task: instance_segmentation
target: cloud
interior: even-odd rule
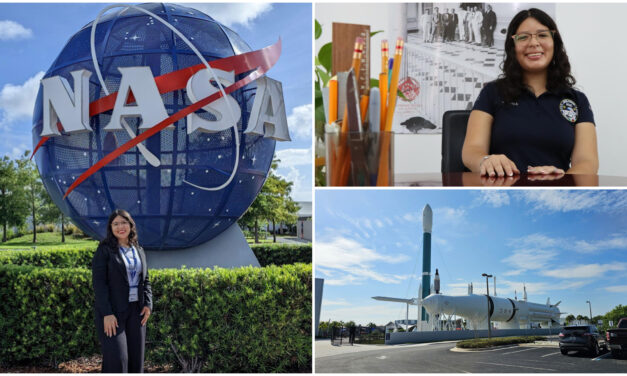
[[[501,260],[518,270],[537,270],[546,268],[552,260],[556,258],[557,252],[540,249],[520,249],[514,250],[512,254],[508,257]]]
[[[312,148],[305,149],[295,148],[279,150],[274,154],[276,154],[276,158],[280,159],[279,167],[290,167],[306,165],[312,165]]]
[[[323,299],[323,303],[320,315],[321,321],[353,321],[357,324],[366,325],[372,321],[378,325],[384,325],[391,321],[405,318],[405,304],[389,302],[377,302],[373,300],[372,304],[356,305],[352,305],[348,307],[335,307],[328,309],[327,304]],[[415,319],[417,314],[416,306],[411,306],[409,314],[410,319]]]
[[[324,302],[325,306],[348,306],[351,304],[348,302],[342,298],[343,299],[333,300],[325,300]]]
[[[23,120],[32,117],[37,94],[39,89],[40,81],[44,77],[44,72],[40,72],[27,80],[22,85],[5,84],[0,91],[0,129],[9,130],[5,128],[16,120]]]
[[[597,278],[602,276],[609,271],[622,271],[627,270],[627,263],[614,263],[612,264],[587,264],[575,265],[563,268],[542,271],[541,274],[546,276],[569,279],[576,278],[576,279],[585,278]]]
[[[580,240],[572,238],[564,238],[550,237],[540,233],[534,233],[520,238],[510,239],[507,245],[526,248],[555,248],[567,251],[573,251],[581,253],[596,253],[608,250],[620,249],[627,250],[627,237],[620,234],[614,234],[609,239],[595,240]]]
[[[454,224],[458,225],[464,222],[466,217],[466,210],[461,208],[439,207],[434,210],[434,223],[441,223],[449,225]]]
[[[622,293],[627,293],[627,285],[619,285],[615,286],[611,286],[605,287],[605,290],[609,292]]]
[[[560,190],[521,190],[518,197],[528,204],[532,209],[536,210],[552,212],[564,212],[584,210],[597,211],[615,211],[627,208],[627,198],[623,191],[577,190],[568,191]]]
[[[618,236],[613,238],[605,240],[591,241],[581,240],[574,242],[573,250],[583,253],[592,253],[602,251],[608,249],[627,249],[627,237],[622,237]]]
[[[4,40],[8,40],[27,39],[32,37],[33,33],[31,29],[26,28],[20,24],[16,22],[9,20],[0,20],[0,41]]]
[[[294,139],[311,140],[312,126],[312,118],[313,108],[312,104],[305,104],[307,105],[298,106],[293,108],[291,114],[288,116],[287,121],[290,133]]]
[[[329,241],[316,241],[316,271],[326,276],[325,280],[325,284],[334,285],[351,285],[360,284],[368,280],[372,280],[388,284],[397,284],[411,276],[387,274],[377,272],[375,268],[378,263],[399,263],[407,261],[409,258],[405,255],[385,255],[364,246],[358,242],[352,239],[337,236]]]
[[[509,193],[501,190],[482,190],[478,192],[478,196],[475,200],[475,204],[480,205],[486,204],[495,207],[499,207],[509,205],[510,201]]]
[[[251,22],[258,17],[272,9],[272,5],[267,3],[217,3],[213,4],[209,3],[191,3],[183,5],[194,8],[207,14],[224,25],[231,27],[236,24],[240,24],[246,27],[250,27]]]
[[[515,291],[519,300],[523,298],[523,288],[526,287],[529,300],[536,303],[545,303],[545,301],[539,301],[537,295],[543,295],[553,291],[570,290],[579,288],[591,282],[589,281],[562,281],[558,283],[552,282],[525,282],[511,281],[502,279],[497,281],[497,292],[499,296],[513,296]],[[477,284],[475,284],[475,292],[477,292]],[[532,295],[536,295],[535,297],[530,296]]]

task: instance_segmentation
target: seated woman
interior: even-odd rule
[[[518,13],[509,24],[505,45],[505,58],[502,65],[503,73],[497,80],[489,83],[482,89],[475,103],[469,119],[462,155],[463,163],[472,171],[491,176],[511,176],[525,171],[529,174],[562,174],[566,173],[597,174],[598,160],[596,134],[593,115],[587,96],[573,88],[576,81],[570,71],[570,65],[562,40],[555,23],[544,11],[533,8]]]

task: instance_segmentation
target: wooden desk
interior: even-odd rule
[[[479,173],[465,172],[461,173],[433,173],[399,174],[394,175],[394,186],[417,187],[444,187],[448,186],[457,187],[496,187],[500,188],[507,187],[532,187],[537,186],[556,187],[571,187],[575,186],[588,187],[627,187],[627,177],[595,175],[574,175],[566,174],[560,177],[550,175],[546,176],[521,174],[510,177],[496,177],[492,178],[479,176]]]

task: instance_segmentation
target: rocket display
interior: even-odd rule
[[[423,210],[423,257],[422,280],[422,290],[420,298],[423,299],[430,295],[430,291],[431,281],[430,277],[431,263],[431,238],[433,214],[431,207],[427,204]],[[428,321],[428,314],[424,307],[422,307],[421,317],[421,321]]]

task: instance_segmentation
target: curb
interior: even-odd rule
[[[504,345],[487,347],[483,348],[462,348],[454,347],[449,351],[456,352],[478,352],[490,350],[493,350],[515,346],[518,347],[550,347],[559,348],[559,342],[539,341],[535,341],[537,342]]]

